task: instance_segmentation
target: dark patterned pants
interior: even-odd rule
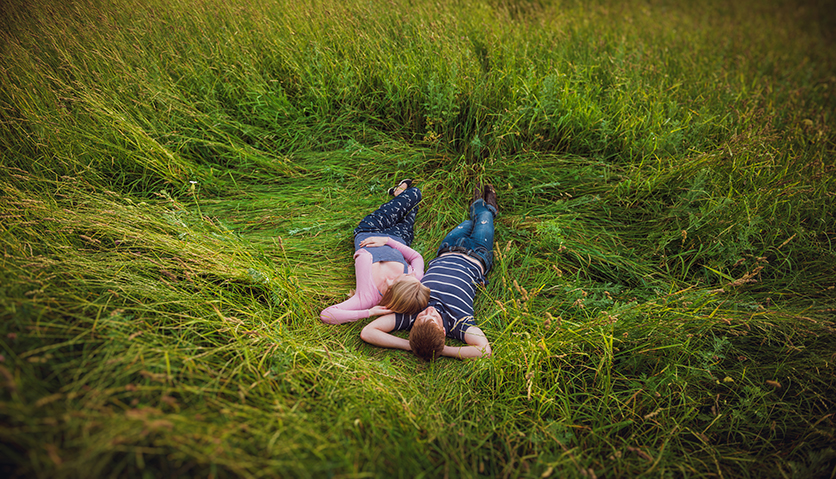
[[[354,232],[355,236],[361,233],[378,233],[402,238],[407,246],[411,246],[414,239],[414,222],[419,209],[418,205],[422,198],[421,191],[415,187],[410,187],[362,219]]]

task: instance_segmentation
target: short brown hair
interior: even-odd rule
[[[380,304],[395,312],[405,314],[415,314],[426,308],[430,295],[430,289],[422,284],[418,281],[401,281],[394,282],[382,297]]]
[[[415,355],[427,361],[431,361],[441,356],[445,343],[445,335],[444,331],[437,327],[436,323],[429,321],[416,322],[413,325],[408,338],[411,349]]]

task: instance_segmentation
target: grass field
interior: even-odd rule
[[[7,477],[563,477],[836,478],[836,161],[836,14],[826,1],[504,0],[471,1],[93,0],[66,2],[8,0],[0,3],[0,472]],[[319,310],[346,298],[354,284],[351,231],[361,217],[387,199],[386,190],[403,177],[413,177],[424,194],[413,247],[430,259],[445,232],[463,220],[474,181],[492,181],[499,191],[495,268],[476,300],[477,321],[492,343],[492,358],[422,362],[406,352],[374,348],[358,337],[367,320],[335,327],[320,323]]]

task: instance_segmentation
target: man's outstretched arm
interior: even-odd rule
[[[366,342],[380,347],[401,349],[409,351],[411,350],[408,340],[400,338],[391,334],[391,331],[395,329],[395,313],[382,316],[376,319],[365,326],[361,332],[361,338]]]
[[[465,341],[469,346],[457,347],[445,346],[441,355],[460,359],[471,358],[490,357],[492,353],[490,345],[485,335],[479,327],[471,326],[465,331]]]

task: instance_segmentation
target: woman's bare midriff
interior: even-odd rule
[[[479,267],[480,271],[484,274],[484,269],[481,262],[477,259],[470,256],[464,253],[456,252],[446,252],[439,255],[439,257],[451,255],[458,255],[466,259]]]
[[[394,280],[403,274],[404,267],[402,263],[391,261],[380,261],[372,265],[372,279],[375,285],[382,294],[388,290],[387,280]]]

